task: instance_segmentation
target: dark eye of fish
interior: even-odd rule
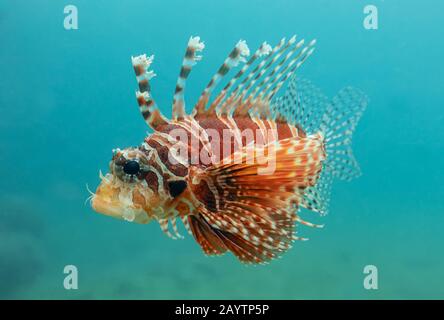
[[[140,166],[138,162],[134,160],[131,160],[126,162],[123,168],[123,170],[126,174],[130,175],[134,175],[138,174],[140,170]]]
[[[186,181],[180,180],[176,181],[172,181],[168,182],[169,190],[170,194],[172,197],[176,197],[179,195],[186,189],[187,185]]]

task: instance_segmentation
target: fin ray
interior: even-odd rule
[[[291,246],[291,242],[297,238],[295,234],[295,224],[296,218],[292,204],[301,202],[303,196],[304,188],[315,185],[324,160],[323,142],[321,134],[302,138],[290,138],[272,143],[275,148],[276,167],[274,172],[260,175],[258,170],[265,157],[271,157],[270,153],[266,155],[259,153],[250,154],[247,146],[240,151],[242,163],[229,163],[222,161],[202,171],[198,170],[190,173],[190,186],[195,197],[202,203],[198,210],[200,219],[204,219],[223,242],[228,250],[237,256],[242,262],[257,263],[262,263],[275,258]],[[213,194],[219,201],[208,202],[207,197],[202,198],[201,181],[210,182],[214,189],[218,190],[218,194]],[[206,250],[209,245],[205,240],[198,243]],[[302,223],[309,225],[309,222],[302,221]],[[212,192],[209,186],[207,192]]]
[[[246,63],[245,57],[249,56],[250,52],[248,46],[244,40],[240,40],[233,49],[218,70],[213,76],[202,93],[193,111],[193,116],[205,114],[206,110],[206,106],[209,100],[212,93],[218,84],[221,80],[232,68],[237,66],[241,63]],[[215,112],[215,108],[211,108],[211,112]]]
[[[136,96],[140,111],[145,121],[153,130],[157,130],[158,126],[166,125],[170,122],[163,116],[151,95],[151,91],[150,80],[156,75],[153,71],[149,69],[154,59],[154,55],[148,57],[144,54],[135,57],[131,57],[133,68],[135,72],[139,88],[140,89],[136,92]]]
[[[361,90],[350,87],[346,87],[339,92],[332,100],[328,106],[321,122],[320,129],[325,134],[326,144],[326,151],[329,157],[326,163],[326,170],[332,173],[335,178],[349,181],[361,175],[361,171],[352,151],[352,135],[368,103],[368,98]]]
[[[180,73],[177,80],[176,85],[173,101],[173,105],[172,114],[174,120],[179,120],[184,118],[185,112],[185,108],[184,93],[187,79],[190,73],[192,68],[202,57],[196,54],[197,52],[202,51],[205,47],[204,43],[200,41],[200,37],[190,37],[182,64],[181,68]]]

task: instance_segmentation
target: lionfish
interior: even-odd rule
[[[155,56],[139,55],[131,59],[138,83],[137,100],[141,114],[153,133],[147,136],[140,146],[114,150],[107,175],[100,174],[101,182],[91,199],[93,209],[99,213],[143,224],[154,220],[158,222],[163,232],[173,239],[183,238],[178,231],[177,221],[181,220],[184,226],[207,255],[221,255],[230,251],[243,263],[266,263],[287,251],[295,240],[308,240],[296,234],[296,226],[303,225],[316,228],[323,227],[301,218],[302,208],[324,215],[328,212],[331,184],[334,179],[350,180],[360,175],[360,169],[351,151],[352,134],[367,104],[367,97],[359,90],[347,87],[330,100],[308,80],[301,79],[294,74],[314,51],[315,39],[307,44],[294,36],[287,41],[283,39],[273,48],[265,42],[250,56],[250,51],[245,41],[240,40],[211,79],[200,96],[191,114],[186,114],[184,95],[187,79],[193,66],[203,57],[197,54],[205,48],[199,37],[190,37],[177,81],[172,106],[172,119],[165,118],[152,97],[150,83],[155,74],[150,68]],[[273,170],[267,174],[259,174],[265,162],[273,160]],[[223,79],[236,66],[239,70],[218,90]],[[184,131],[188,141],[181,141],[171,132]],[[213,135],[228,132],[232,134],[230,139],[215,139]],[[216,157],[221,148],[232,150],[223,157]],[[189,152],[173,153],[179,143]],[[244,131],[254,132],[253,138],[247,139]],[[211,161],[201,161],[201,154],[207,155]],[[276,95],[285,84],[286,90],[282,95]]]

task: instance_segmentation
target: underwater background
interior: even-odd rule
[[[27,299],[110,299],[215,298],[290,299],[405,299],[444,298],[444,170],[443,90],[444,52],[441,31],[444,3],[432,0],[416,1],[235,0],[213,1],[194,0],[184,1],[14,0],[1,0],[0,8],[0,297]],[[99,168],[106,172],[113,148],[140,144],[149,130],[139,113],[135,97],[136,81],[129,57],[143,53],[155,55],[154,69],[158,76],[152,80],[153,94],[163,112],[169,116],[176,79],[189,36],[199,35],[206,44],[202,60],[193,70],[188,82],[186,99],[188,112],[210,78],[239,39],[246,39],[252,51],[265,40],[272,44],[294,34],[318,41],[316,51],[299,70],[299,75],[312,81],[330,97],[347,85],[358,87],[370,97],[370,103],[354,135],[354,151],[364,175],[349,183],[334,183],[329,216],[322,217],[308,212],[303,216],[313,222],[326,224],[322,230],[300,227],[300,235],[310,238],[309,242],[297,242],[283,257],[264,266],[245,266],[230,254],[220,257],[206,257],[189,234],[184,241],[174,241],[164,236],[157,223],[137,225],[94,213],[86,199],[88,195],[86,184],[93,190],[99,182]],[[368,30],[363,27],[363,9],[368,3],[378,7],[378,30]],[[363,285],[365,265],[377,266],[379,279],[377,290],[366,290]],[[76,265],[79,275],[78,290],[64,290],[65,265]],[[64,29],[64,7],[71,4],[78,8],[78,30]]]

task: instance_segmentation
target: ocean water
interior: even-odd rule
[[[51,298],[76,299],[246,298],[295,299],[405,299],[444,298],[444,201],[444,162],[443,99],[444,50],[440,26],[444,5],[436,1],[409,1],[233,0],[213,1],[131,0],[127,1],[71,0],[67,1],[1,0],[0,8],[0,297],[26,299]],[[153,93],[162,111],[169,116],[176,79],[189,36],[199,35],[206,45],[202,61],[194,68],[187,85],[186,99],[189,111],[210,78],[239,39],[246,39],[252,50],[265,40],[272,44],[294,34],[318,41],[315,52],[298,72],[312,81],[330,97],[347,85],[358,87],[370,97],[370,103],[355,133],[353,145],[364,175],[350,183],[338,182],[334,184],[329,216],[306,213],[307,220],[327,225],[321,230],[302,227],[300,233],[311,241],[297,243],[281,258],[265,266],[244,266],[229,254],[222,257],[205,257],[190,235],[181,241],[174,241],[163,235],[157,224],[137,225],[96,214],[85,200],[89,196],[85,186],[97,187],[99,169],[106,171],[113,148],[140,144],[149,130],[139,113],[134,95],[136,84],[130,57],[141,53],[156,54],[153,68],[158,76],[152,80]],[[378,7],[378,30],[365,30],[363,9],[368,3]],[[63,286],[65,265],[75,265],[78,271],[78,290],[66,290]],[[78,30],[64,29],[64,7],[71,4],[78,8]],[[372,264],[378,269],[378,288],[370,291],[364,287],[364,267]]]

